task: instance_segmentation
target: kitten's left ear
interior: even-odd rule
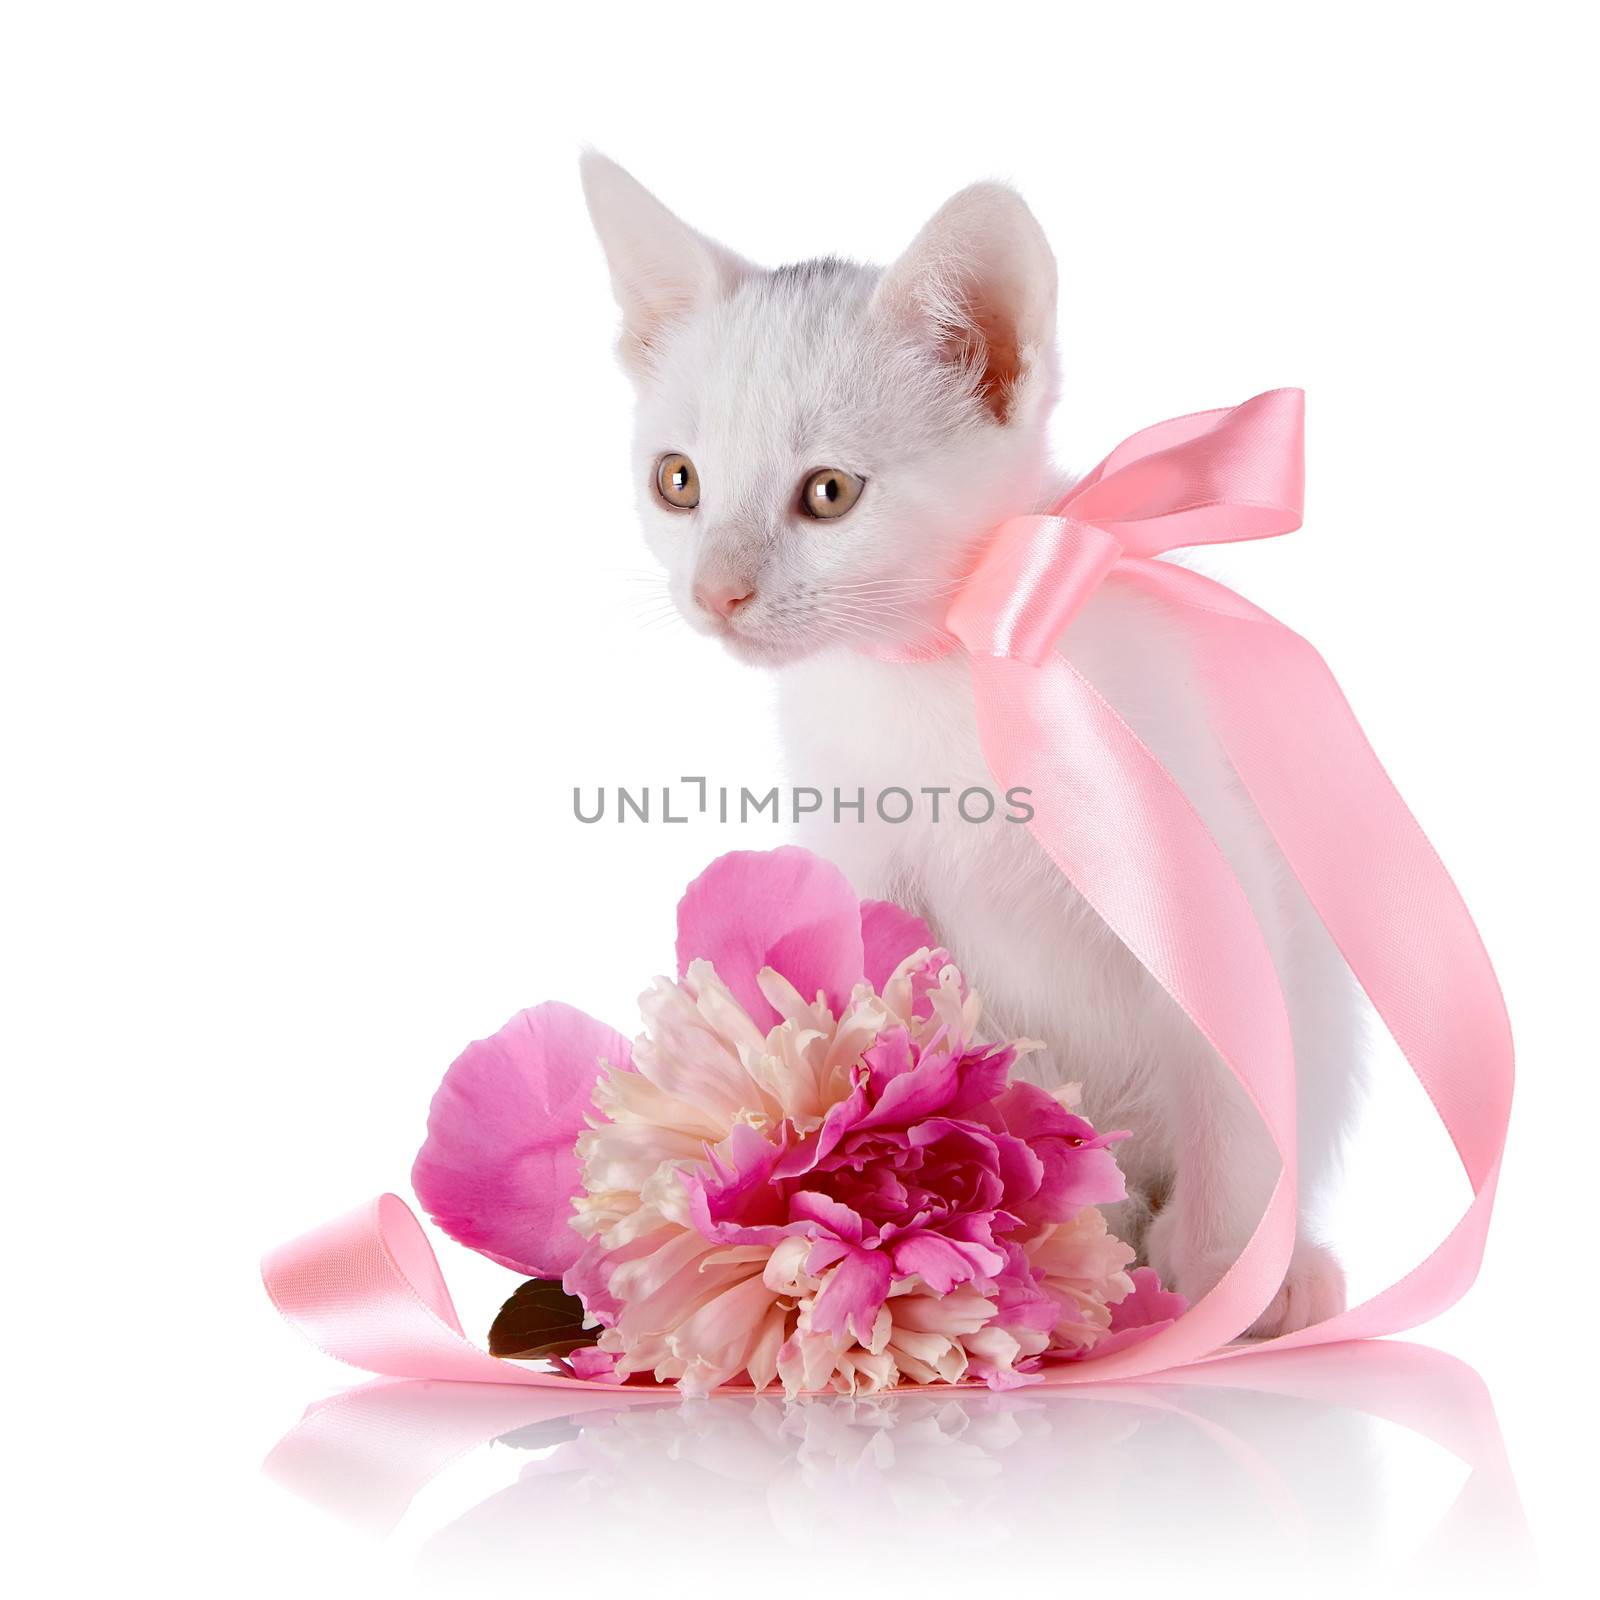
[[[754,270],[745,260],[685,224],[623,168],[595,150],[586,150],[580,162],[580,171],[589,212],[607,258],[613,291],[624,317],[619,351],[624,365],[636,376],[646,372],[664,332],[702,305],[729,293],[742,276]]]
[[[1045,235],[1021,196],[1001,183],[980,182],[960,191],[939,209],[896,262],[887,269],[875,292],[874,307],[909,335],[927,340],[940,356],[970,375],[976,395],[998,423],[1010,421],[1023,389],[1039,387],[1029,381],[1049,369],[1054,336],[1057,277],[1055,259]]]

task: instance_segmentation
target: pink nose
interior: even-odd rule
[[[701,581],[694,585],[694,598],[702,608],[725,620],[730,619],[735,610],[752,598],[753,590],[746,585],[730,582],[713,582]]]

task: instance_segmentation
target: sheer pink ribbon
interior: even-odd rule
[[[947,632],[917,657],[964,648],[970,659],[982,747],[999,789],[1031,789],[1034,834],[1068,881],[1171,994],[1239,1080],[1277,1149],[1282,1170],[1260,1223],[1232,1268],[1187,1314],[1137,1346],[1047,1373],[1047,1383],[1077,1383],[1144,1374],[1263,1347],[1230,1345],[1271,1301],[1289,1263],[1296,1223],[1294,1062],[1284,997],[1259,926],[1232,868],[1170,773],[1056,645],[1059,635],[1102,582],[1133,586],[1183,620],[1224,749],[1295,875],[1437,1110],[1469,1180],[1473,1198],[1459,1222],[1425,1261],[1379,1295],[1327,1321],[1268,1343],[1286,1348],[1396,1332],[1434,1317],[1468,1289],[1480,1264],[1510,1109],[1512,1045],[1499,988],[1473,923],[1444,868],[1382,769],[1326,666],[1305,641],[1225,587],[1155,557],[1179,547],[1285,534],[1300,526],[1303,494],[1303,393],[1277,389],[1229,409],[1169,420],[1132,436],[1075,486],[1051,514],[1016,517],[1001,526],[947,616]],[[499,1361],[466,1340],[421,1227],[400,1200],[388,1195],[267,1257],[266,1286],[283,1313],[333,1356],[381,1374],[540,1384],[575,1382]]]

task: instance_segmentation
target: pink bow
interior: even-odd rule
[[[1305,641],[1222,585],[1154,557],[1180,546],[1272,537],[1300,526],[1303,494],[1303,392],[1288,388],[1259,395],[1237,407],[1165,421],[1124,441],[1047,515],[1014,518],[1002,526],[949,612],[946,627],[970,655],[983,753],[1001,789],[1030,788],[1035,835],[1069,881],[1178,1002],[1240,1080],[1282,1158],[1282,1174],[1256,1232],[1222,1283],[1173,1325],[1141,1345],[1081,1369],[1098,1377],[1155,1370],[1204,1357],[1247,1328],[1272,1299],[1287,1267],[1295,1229],[1295,1080],[1289,1025],[1281,988],[1253,912],[1231,867],[1174,779],[1110,704],[1054,646],[1062,630],[1101,582],[1134,586],[1164,603],[1190,636],[1221,744],[1291,867],[1445,1123],[1474,1191],[1469,1209],[1441,1247],[1396,1286],[1329,1321],[1272,1342],[1285,1347],[1394,1332],[1435,1316],[1468,1288],[1480,1262],[1508,1119],[1513,1075],[1509,1029],[1496,979],[1468,914],[1446,872],[1377,761],[1325,664]]]
[[[1469,1288],[1480,1263],[1509,1115],[1513,1075],[1510,1033],[1499,989],[1475,928],[1447,873],[1384,773],[1324,663],[1305,641],[1222,585],[1154,557],[1180,546],[1268,537],[1300,526],[1303,490],[1303,393],[1289,388],[1151,427],[1122,443],[1049,513],[1003,523],[945,619],[948,632],[916,657],[964,648],[970,657],[983,752],[1000,789],[1030,789],[1034,833],[1063,874],[1180,1005],[1234,1073],[1261,1116],[1283,1167],[1257,1231],[1219,1285],[1167,1329],[1106,1358],[1048,1369],[1046,1383],[1077,1383],[1149,1373],[1250,1348],[1228,1344],[1266,1308],[1284,1277],[1295,1238],[1295,1077],[1287,1009],[1263,936],[1237,877],[1175,780],[1115,710],[1054,645],[1060,633],[1100,583],[1135,585],[1184,621],[1224,750],[1289,864],[1446,1125],[1473,1191],[1467,1211],[1436,1251],[1391,1288],[1330,1320],[1269,1343],[1286,1348],[1395,1332],[1435,1316]],[[263,1270],[279,1308],[329,1352],[374,1372],[550,1384],[572,1381],[498,1362],[465,1340],[416,1219],[392,1195],[273,1254]]]

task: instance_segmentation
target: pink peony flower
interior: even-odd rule
[[[1009,1078],[1028,1041],[992,1044],[978,1038],[981,1005],[918,918],[881,902],[859,902],[835,868],[797,848],[722,856],[689,888],[679,908],[679,981],[658,980],[640,1000],[645,1029],[633,1046],[569,1007],[537,1007],[461,1055],[435,1099],[413,1182],[439,1226],[499,1261],[535,1276],[561,1275],[600,1331],[596,1348],[567,1358],[570,1371],[619,1381],[638,1373],[697,1392],[737,1379],[798,1392],[982,1379],[997,1388],[1030,1381],[1041,1365],[1145,1336],[1183,1309],[1181,1300],[1128,1275],[1134,1252],[1110,1234],[1097,1207],[1123,1198],[1123,1180],[1108,1145],[1062,1096]]]

